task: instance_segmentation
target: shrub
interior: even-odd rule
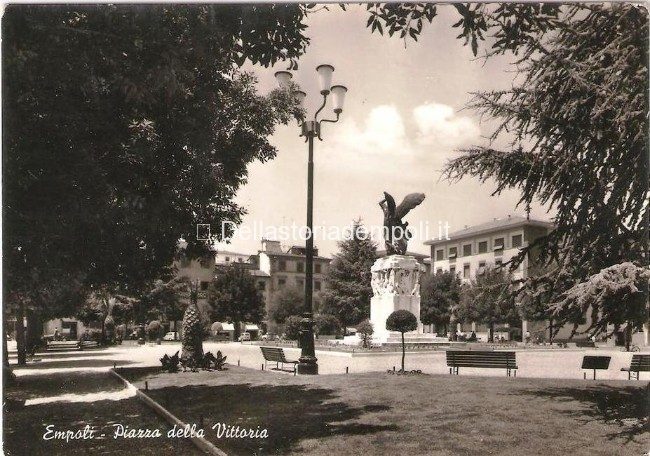
[[[298,340],[300,333],[300,322],[302,321],[302,317],[295,315],[286,318],[285,323],[285,330],[284,328],[286,338],[290,340]]]
[[[368,348],[369,346],[370,338],[374,332],[373,326],[371,322],[367,319],[361,322],[357,327],[357,332],[360,336],[363,342],[363,347]]]
[[[210,331],[213,336],[215,336],[219,333],[218,332],[223,330],[223,326],[222,323],[218,322],[214,322],[211,326]]]
[[[149,340],[154,340],[160,337],[162,337],[162,333],[163,329],[162,324],[157,320],[153,320],[148,324],[146,329],[148,337],[151,339]]]
[[[341,325],[339,321],[335,316],[327,314],[320,314],[315,316],[315,332],[318,334],[336,334],[340,331]]]

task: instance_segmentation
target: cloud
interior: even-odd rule
[[[392,105],[381,105],[372,109],[364,121],[362,128],[353,118],[343,122],[340,134],[336,134],[339,145],[356,153],[371,154],[402,154],[411,152],[411,148],[406,135],[406,129],[403,119],[396,107]]]
[[[442,104],[433,102],[417,106],[413,111],[413,118],[418,129],[418,133],[416,139],[417,144],[425,146],[437,145],[449,148],[454,148],[472,141],[479,137],[480,130],[477,124],[469,117],[456,115],[452,107]]]

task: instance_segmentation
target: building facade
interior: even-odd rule
[[[521,249],[528,246],[538,238],[545,235],[553,229],[554,225],[550,222],[530,219],[518,216],[510,216],[500,219],[495,219],[489,222],[453,232],[448,235],[449,239],[425,241],[431,250],[431,266],[430,270],[432,274],[449,271],[459,276],[463,282],[468,282],[488,267],[493,267],[506,263],[519,254]],[[525,258],[516,270],[511,272],[516,280],[524,278],[537,266],[534,253]],[[477,330],[477,325],[472,323],[471,328],[459,324],[459,330],[463,331]],[[521,331],[524,335],[528,329],[528,322],[523,320]]]

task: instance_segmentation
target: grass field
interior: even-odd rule
[[[187,423],[203,423],[207,438],[230,454],[378,455],[383,454],[435,455],[567,455],[641,455],[650,448],[650,439],[647,433],[648,395],[647,382],[613,382],[425,375],[403,377],[380,373],[302,377],[273,372],[231,367],[228,371],[168,374],[153,373],[156,369],[122,369],[123,373],[141,388],[147,380],[150,395]],[[208,428],[217,423],[254,429],[268,428],[268,439],[222,439]]]

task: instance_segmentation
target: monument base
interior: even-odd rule
[[[373,295],[371,299],[370,320],[373,326],[373,343],[383,344],[401,342],[401,333],[386,330],[386,320],[391,313],[397,310],[406,310],[415,315],[418,321],[418,330],[405,334],[405,339],[414,340],[421,340],[425,343],[434,341],[433,335],[423,334],[423,326],[420,320],[420,308],[419,277],[423,268],[413,256],[392,255],[376,260],[372,267],[372,279]]]

